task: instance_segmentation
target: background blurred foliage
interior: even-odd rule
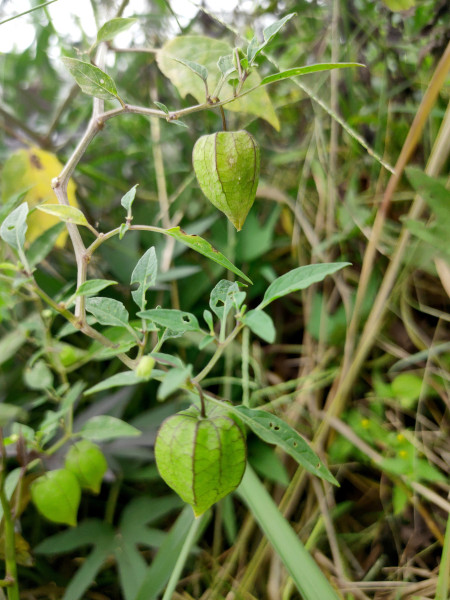
[[[402,381],[388,370],[395,362],[448,341],[448,299],[434,270],[435,247],[412,240],[405,268],[392,297],[388,319],[354,389],[352,401],[341,422],[382,457],[378,463],[344,434],[330,436],[329,460],[346,471],[331,506],[348,579],[395,580],[412,584],[404,596],[396,596],[394,585],[387,598],[433,597],[445,523],[445,512],[420,499],[413,510],[412,495],[388,475],[402,473],[443,493],[448,490],[448,386],[449,350],[429,367],[428,356],[411,364],[417,380]],[[150,52],[110,52],[106,67],[127,102],[149,106],[156,99],[172,109],[193,104],[193,98],[181,99],[176,89],[158,71],[153,50],[179,33],[207,35],[236,44],[289,12],[298,12],[260,61],[260,73],[333,59],[333,9],[338,20],[337,60],[364,63],[368,68],[340,71],[335,99],[330,98],[330,73],[312,75],[300,81],[329,106],[389,164],[394,166],[432,73],[449,40],[447,1],[424,0],[405,11],[393,12],[381,0],[246,2],[231,10],[199,9],[189,21],[181,13],[178,25],[169,1],[147,1],[128,5],[124,15],[139,17],[120,47],[146,47]],[[320,252],[329,260],[349,260],[353,265],[346,276],[347,301],[353,303],[362,259],[376,210],[390,174],[343,128],[332,148],[332,119],[306,92],[289,80],[267,88],[281,124],[279,133],[263,120],[227,111],[229,129],[247,128],[261,146],[261,190],[244,228],[232,245],[224,218],[205,200],[192,174],[191,153],[198,136],[222,129],[218,110],[207,111],[186,117],[187,129],[161,121],[161,141],[170,211],[187,231],[204,235],[256,283],[249,291],[250,306],[257,304],[268,283],[291,268],[319,260]],[[35,39],[24,51],[1,54],[0,165],[16,150],[31,142],[56,153],[62,162],[71,153],[91,116],[91,99],[79,92],[59,60],[62,55],[75,57],[92,43],[82,20],[74,23],[73,36],[62,36],[53,25],[48,8],[23,17],[35,27]],[[328,286],[278,301],[269,309],[277,327],[277,342],[271,346],[252,339],[252,370],[257,389],[265,389],[264,400],[278,401],[277,410],[311,439],[320,421],[309,409],[321,409],[330,381],[301,394],[296,378],[339,368],[348,320],[342,298]],[[146,117],[129,115],[108,121],[104,131],[93,140],[75,173],[78,199],[88,219],[104,232],[122,222],[121,196],[134,184],[139,183],[134,209],[134,222],[154,224],[161,218],[154,158],[155,143]],[[111,467],[99,498],[85,496],[79,518],[105,518],[123,523],[129,503],[148,495],[154,500],[167,493],[153,465],[152,446],[158,425],[181,404],[175,397],[163,404],[157,403],[155,382],[81,398],[77,411],[78,424],[102,411],[125,419],[145,432],[141,438],[102,445]],[[29,414],[28,425],[34,428],[55,405],[44,390],[28,385],[23,371],[37,348],[50,342],[33,306],[20,300],[5,280],[0,280],[0,323],[1,402],[22,406]],[[174,251],[174,271],[166,274],[148,304],[169,306],[177,296],[182,310],[191,311],[201,320],[213,285],[226,274],[220,267],[178,247]],[[150,233],[134,234],[104,246],[90,266],[90,276],[117,280],[119,285],[107,291],[110,296],[130,304],[129,276],[141,254],[153,243],[161,258],[165,243]],[[216,519],[225,521],[225,541],[210,524],[195,558],[199,576],[186,587],[196,597],[220,584],[219,553],[235,540],[246,515],[242,507],[227,501]],[[94,344],[79,334],[58,338],[63,322],[57,319],[51,331],[57,354],[64,349],[73,368],[68,380],[91,386],[121,369],[118,360],[103,360]],[[363,320],[368,315],[414,193],[405,177],[396,191],[362,309]],[[50,598],[48,581],[56,581],[55,599],[60,597],[84,552],[72,547],[71,561],[62,552],[50,561],[37,554],[34,570],[22,568],[23,579]],[[319,528],[312,542],[323,570],[335,575],[329,562],[337,559],[316,517],[314,489],[308,484],[289,516],[304,539]],[[69,246],[53,252],[38,268],[37,280],[57,300],[73,290],[75,267]],[[249,453],[255,467],[272,483],[275,496],[280,499],[294,466],[254,440]],[[449,99],[449,86],[442,89],[411,162],[424,169]],[[37,518],[32,507],[22,516],[22,534],[32,547],[59,528]],[[199,352],[195,335],[169,341],[166,347],[200,370],[209,347]],[[121,598],[116,576],[108,564],[97,578],[98,598]],[[244,597],[281,598],[263,576],[252,586],[242,582]],[[226,389],[236,401],[240,400],[240,387],[223,380],[224,365],[220,363],[210,389]],[[117,2],[92,2],[99,26],[116,11]],[[311,245],[287,205],[296,206],[315,234],[316,245]],[[171,518],[162,510],[154,543],[161,544]],[[240,348],[235,347],[229,359],[235,377],[240,377]],[[284,590],[283,600],[296,597],[281,574],[277,580],[271,562],[272,576]],[[327,224],[326,207],[331,189],[337,200],[331,223]],[[251,558],[259,538],[242,541]],[[377,591],[368,590],[361,597],[380,597]],[[104,529],[105,549],[112,531]],[[335,153],[335,165],[330,167],[330,150]],[[419,441],[414,431],[426,429]],[[167,510],[180,508],[174,499]],[[244,575],[236,571],[236,586]],[[155,552],[145,548],[146,559]]]

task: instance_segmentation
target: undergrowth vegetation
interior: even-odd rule
[[[65,0],[24,3],[24,13],[7,1],[0,8],[0,38],[12,45],[0,58],[0,254],[0,559],[0,600],[157,600],[252,600],[401,600],[450,598],[450,357],[449,324],[450,271],[448,170],[450,146],[448,7],[445,0],[342,0],[194,4],[156,0],[91,1],[81,20],[68,13],[70,32],[61,30],[56,11]],[[21,31],[34,32],[28,46],[20,49]]]

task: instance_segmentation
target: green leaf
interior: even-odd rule
[[[204,419],[196,406],[165,419],[158,433],[155,444],[155,457],[158,469],[163,479],[186,502],[192,506],[196,517],[202,514],[216,502],[234,490],[239,485],[245,469],[246,459],[246,446],[245,437],[242,430],[222,407],[214,407]]]
[[[285,24],[288,21],[296,15],[296,13],[290,13],[281,19],[264,28],[263,32],[263,36],[265,41],[265,45],[269,43],[275,36]]]
[[[252,65],[253,62],[259,52],[262,48],[258,41],[257,37],[253,37],[249,44],[247,48],[247,60],[249,65]]]
[[[86,422],[78,434],[85,439],[96,441],[103,441],[116,439],[126,437],[135,437],[141,435],[141,431],[122,420],[112,416],[106,415],[94,416]]]
[[[81,496],[81,490],[77,479],[74,474],[66,469],[58,469],[47,473],[34,481],[31,486],[31,495],[33,502],[40,513],[52,522],[60,523],[75,526],[77,521],[77,514]]]
[[[166,105],[160,102],[156,101],[154,101],[154,104],[161,110],[166,114],[169,115],[170,113],[170,112]]]
[[[392,11],[400,11],[407,10],[411,8],[416,5],[416,0],[382,0],[385,5]]]
[[[252,285],[252,281],[241,271],[236,267],[222,254],[213,247],[209,242],[197,235],[191,235],[186,233],[179,227],[174,227],[164,231],[165,234],[170,236],[213,261],[234,273]]]
[[[0,402],[0,427],[4,427],[12,420],[21,419],[25,419],[27,415],[23,409],[19,406],[18,406],[3,402]]]
[[[97,297],[86,299],[86,310],[94,316],[100,325],[108,325],[124,327],[128,327],[129,317],[128,313],[124,305],[120,302],[114,299]]]
[[[112,78],[96,66],[90,64],[76,59],[64,57],[62,60],[67,69],[68,69],[84,93],[104,100],[119,99],[115,84]]]
[[[21,249],[23,250],[27,225],[26,221],[28,213],[28,205],[25,201],[17,207],[14,211],[9,214],[3,222],[0,228],[0,236],[5,242],[17,250]]]
[[[261,310],[251,310],[243,317],[243,323],[250,328],[251,331],[260,337],[265,341],[272,344],[275,340],[276,334],[274,323],[269,315]]]
[[[201,78],[205,83],[208,77],[208,69],[204,66],[193,61],[186,59],[182,59],[174,57],[170,57],[174,60],[179,63],[184,65]]]
[[[217,60],[217,65],[223,76],[223,77],[227,77],[236,70],[233,59],[233,54],[228,54],[230,55],[222,56]]]
[[[205,102],[205,90],[204,83],[188,69],[180,69],[173,57],[184,60],[190,60],[205,66],[208,70],[207,86],[213,92],[222,76],[222,72],[217,67],[217,63],[221,57],[225,57],[232,54],[233,48],[226,42],[200,35],[188,35],[186,36],[179,36],[165,43],[157,54],[157,62],[160,69],[178,90],[184,99],[189,93],[199,102]],[[269,96],[262,87],[253,92],[229,103],[224,108],[228,110],[252,114],[264,119],[272,125],[275,129],[279,130],[280,124]],[[243,92],[260,84],[260,76],[254,70],[248,77],[243,88]],[[220,94],[221,100],[234,98],[234,88],[227,82],[223,86]]]
[[[96,393],[102,391],[115,387],[119,387],[135,385],[143,382],[144,378],[138,376],[134,371],[124,371],[126,372],[119,373],[107,378],[99,383],[88,389],[84,393],[84,395],[91,395]]]
[[[210,296],[209,305],[211,309],[221,321],[225,321],[231,309],[233,309],[238,312],[246,296],[245,292],[241,292],[237,283],[226,280],[220,280],[212,290]]]
[[[158,389],[157,396],[158,400],[164,400],[167,398],[173,393],[182,387],[191,376],[192,369],[190,365],[186,367],[178,367],[171,369],[166,373],[162,382]]]
[[[292,270],[278,278],[268,287],[264,295],[263,300],[257,308],[261,309],[276,299],[293,292],[304,289],[315,283],[322,281],[328,275],[332,274],[341,269],[351,264],[346,262],[340,263],[328,263],[303,266]]]
[[[176,125],[184,128],[188,128],[189,126],[185,123],[183,121],[176,119],[178,120],[170,120],[170,124]]]
[[[338,600],[341,596],[337,594],[310,554],[303,545],[298,534],[285,519],[264,485],[260,481],[251,468],[247,467],[244,477],[237,492],[243,499],[290,575],[304,600]]]
[[[15,355],[21,346],[27,341],[28,337],[26,333],[20,329],[18,329],[8,333],[2,338],[0,340],[0,365],[1,365]]]
[[[4,484],[4,492],[7,500],[10,501],[22,475],[22,468],[19,467],[9,472],[5,479]],[[3,507],[0,502],[0,524],[3,519],[4,512]]]
[[[133,202],[135,198],[136,192],[136,190],[139,184],[137,184],[134,186],[122,197],[121,202],[122,207],[129,213],[130,213]]]
[[[81,440],[70,447],[65,459],[65,468],[75,475],[82,489],[87,489],[96,494],[99,493],[103,477],[107,470],[108,466],[105,458],[99,447],[88,440]]]
[[[262,410],[252,409],[242,406],[233,407],[233,413],[237,414],[242,421],[257,435],[265,442],[279,446],[292,457],[308,471],[336,485],[340,485],[325,466],[303,437],[300,436],[297,432],[281,419],[274,415]]]
[[[94,296],[107,287],[118,284],[118,281],[99,279],[93,279],[87,281],[80,285],[75,294],[76,297],[81,296],[89,297]]]
[[[34,390],[45,390],[51,388],[53,384],[53,375],[51,371],[43,360],[39,360],[34,363],[32,367],[24,369],[24,381],[27,387]]]
[[[113,18],[107,22],[102,26],[98,32],[97,37],[97,43],[104,41],[108,41],[113,39],[116,35],[130,28],[138,20],[134,18]]]
[[[137,316],[146,320],[149,320],[161,326],[169,329],[173,331],[183,333],[187,331],[200,331],[200,327],[197,319],[193,314],[175,309],[150,309],[137,313]]]
[[[39,211],[58,217],[62,221],[76,225],[89,226],[85,216],[78,208],[71,206],[62,205],[58,204],[46,204],[44,205],[40,205],[36,207]]]
[[[260,85],[262,86],[285,79],[293,77],[317,72],[321,71],[325,71],[342,68],[357,67],[365,67],[365,65],[358,63],[322,63],[320,64],[311,65],[300,67],[292,68],[263,78]]]
[[[146,291],[155,285],[157,274],[157,259],[155,249],[154,247],[150,247],[139,260],[134,269],[131,278],[131,285],[136,284],[140,284],[137,290],[131,292],[133,299],[140,309],[144,310],[146,303]]]

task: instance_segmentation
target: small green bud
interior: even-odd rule
[[[155,360],[151,356],[147,355],[142,357],[135,371],[137,376],[147,379],[150,379],[151,375],[153,369],[155,364]]]
[[[214,134],[203,136],[197,140],[193,150],[193,166],[198,181],[203,192],[213,205],[224,213],[237,229],[241,230],[250,209],[254,201],[259,178],[260,156],[259,148],[253,136],[245,130],[234,132],[219,132]]]

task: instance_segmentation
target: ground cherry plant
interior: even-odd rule
[[[239,118],[260,119],[278,130],[280,125],[267,89],[297,77],[324,71],[362,68],[360,63],[323,62],[281,69],[267,62],[267,52],[298,16],[293,12],[238,40],[234,46],[216,38],[193,34],[176,36],[151,51],[159,71],[148,77],[150,102],[142,105],[127,97],[126,65],[115,79],[108,73],[111,57],[121,55],[114,39],[137,24],[138,18],[123,18],[124,2],[115,17],[101,24],[96,35],[59,60],[58,67],[73,87],[57,119],[80,91],[84,110],[63,163],[56,157],[51,125],[46,139],[36,135],[32,145],[11,152],[3,167],[0,235],[4,243],[2,279],[21,304],[22,323],[2,346],[9,359],[27,343],[31,344],[23,376],[26,388],[34,393],[28,416],[20,404],[2,403],[0,413],[2,459],[0,494],[5,569],[2,585],[8,600],[20,598],[22,566],[31,566],[34,559],[18,527],[24,511],[36,511],[48,522],[60,525],[61,531],[40,541],[35,550],[37,557],[72,551],[86,544],[94,547],[58,597],[69,600],[85,598],[112,560],[117,567],[122,593],[126,600],[170,599],[213,518],[231,531],[236,524],[232,497],[244,502],[289,573],[293,585],[306,600],[335,600],[339,597],[263,485],[249,459],[253,442],[279,448],[302,468],[297,471],[338,487],[338,481],[308,440],[276,413],[276,403],[261,404],[249,373],[256,367],[252,357],[252,335],[268,345],[276,342],[277,326],[273,315],[279,299],[302,293],[324,280],[330,290],[339,280],[337,274],[351,264],[347,260],[319,261],[257,279],[246,271],[245,264],[236,265],[236,249],[255,200],[264,156],[263,131],[250,133],[244,126],[229,128]],[[97,176],[96,165],[102,163],[102,146],[115,122],[126,119],[150,124],[157,189],[149,194],[160,210],[146,211],[147,193],[138,177],[113,199],[122,212],[114,222],[100,214],[89,192],[77,199],[74,179],[86,173]],[[130,500],[116,528],[115,509],[126,469],[122,460],[127,451],[148,462],[136,476],[136,482],[149,480],[166,489],[166,497]],[[182,189],[169,199],[164,161],[160,151],[161,125],[171,129],[173,156],[186,151],[191,155],[189,173]],[[121,395],[140,387],[157,402],[157,433],[123,414]],[[182,191],[194,185],[205,207],[209,201],[216,209],[199,227],[185,230],[180,224],[183,212]],[[202,268],[208,273],[209,289],[199,291],[207,300],[198,312],[177,289],[177,279],[192,279]],[[215,115],[209,130],[187,149],[178,141],[185,128],[196,130],[196,119],[204,112]],[[75,278],[66,276],[64,264],[51,286],[47,278],[54,255],[75,266]],[[103,519],[80,517],[82,499],[99,514],[104,485],[110,486]],[[176,92],[172,107],[160,102],[157,87],[168,80]],[[205,233],[212,222],[221,222],[225,245]],[[94,379],[77,375],[94,363],[106,365]],[[174,259],[185,253],[203,267],[175,266]],[[162,517],[170,521],[169,533],[148,527]],[[149,434],[154,458],[140,453]],[[158,549],[148,562],[140,549],[141,545]],[[107,279],[103,273],[118,273],[118,265],[128,278]],[[136,160],[136,173],[148,166],[148,156]],[[195,103],[180,107],[186,96]],[[14,456],[17,467],[8,469]]]

